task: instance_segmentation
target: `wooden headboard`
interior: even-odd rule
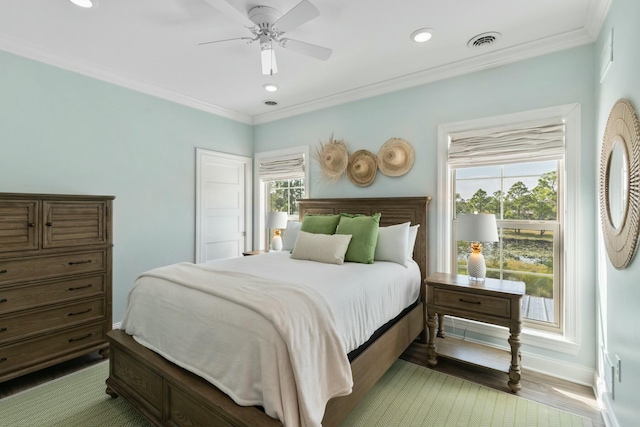
[[[323,214],[331,214],[346,213],[371,215],[375,213],[381,213],[380,226],[386,226],[408,222],[413,225],[420,224],[416,241],[413,257],[420,268],[423,280],[427,277],[428,269],[428,254],[427,247],[428,225],[428,207],[431,197],[393,197],[391,198],[339,198],[317,199],[302,199],[298,201],[300,206],[299,215],[301,221],[306,213]]]

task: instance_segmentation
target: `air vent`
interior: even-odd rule
[[[265,103],[264,104],[268,106],[275,106],[279,104],[275,101],[271,100],[267,100],[263,102]]]
[[[466,45],[470,48],[483,48],[491,45],[501,38],[501,34],[497,32],[486,32],[488,33],[483,33],[476,36],[470,39]]]

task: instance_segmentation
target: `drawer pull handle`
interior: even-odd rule
[[[45,225],[48,227],[50,227],[54,225],[50,222],[47,222]]]
[[[480,305],[482,303],[479,301],[472,301],[466,300],[462,298],[460,298],[459,301],[464,303]]]
[[[67,341],[70,343],[83,340],[88,338],[92,336],[94,334],[90,333],[82,337],[78,338],[71,338]]]
[[[4,269],[2,270],[0,270],[0,274],[8,273],[8,270]]]
[[[67,264],[71,265],[76,265],[92,263],[92,260],[84,260],[86,261],[70,262]]]
[[[0,359],[0,363],[4,362],[8,359],[5,357],[1,358]]]
[[[1,328],[0,329],[0,333],[8,331],[7,330],[7,328],[5,327]]]
[[[90,284],[86,285],[77,287],[72,287],[68,288],[69,291],[73,291],[78,290],[85,289],[89,288],[93,286],[92,284]]]
[[[92,311],[92,310],[90,307],[89,309],[79,312],[73,313],[69,313],[68,316],[75,316],[88,313]]]
[[[30,222],[26,225],[28,225],[28,227],[35,227],[35,223]]]
[[[6,303],[8,300],[6,298],[2,298],[1,300],[0,298],[0,303]]]

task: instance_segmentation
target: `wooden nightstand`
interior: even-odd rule
[[[269,252],[269,250],[252,250],[254,251],[249,251],[243,252],[244,257],[245,256],[248,256],[264,254]]]
[[[427,299],[427,325],[429,333],[427,351],[427,362],[429,366],[436,366],[438,354],[472,364],[485,366],[508,373],[509,377],[508,386],[514,393],[521,389],[520,336],[522,327],[521,308],[521,299],[525,292],[525,283],[487,278],[483,281],[473,281],[466,276],[442,273],[435,273],[425,280]],[[510,365],[504,357],[496,362],[493,349],[464,341],[464,348],[449,345],[443,340],[439,340],[438,344],[441,348],[437,351],[436,344],[436,325],[438,325],[438,337],[445,338],[443,321],[444,314],[467,319],[502,326],[509,328],[510,334],[508,341],[510,345]]]

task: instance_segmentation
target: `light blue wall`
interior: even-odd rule
[[[611,355],[619,355],[622,362],[622,382],[615,382],[615,398],[612,402],[613,411],[619,426],[635,426],[640,422],[640,394],[637,387],[640,376],[640,314],[638,310],[640,306],[640,260],[637,252],[628,269],[620,271],[613,268],[607,257],[605,248],[600,244],[601,261],[600,280],[601,296],[598,300],[599,313],[602,317],[602,326],[600,339]],[[598,145],[598,154],[610,110],[617,100],[626,97],[634,106],[637,114],[640,114],[640,58],[638,47],[640,40],[640,27],[637,22],[640,17],[640,2],[636,0],[614,0],[607,19],[595,48],[596,61],[612,28],[614,32],[614,60],[602,83],[596,83],[596,116]],[[599,63],[594,67],[599,70]],[[597,161],[593,168],[598,167]]]
[[[195,254],[195,147],[204,148],[246,156],[252,156],[252,130],[250,126],[185,107],[6,53],[0,52],[0,192],[114,195],[114,253],[113,260],[114,322],[118,322],[123,314],[128,290],[138,274],[151,268],[181,261],[194,261]]]
[[[439,208],[437,200],[437,125],[580,102],[582,130],[579,210],[582,216],[580,233],[587,245],[595,240],[595,160],[597,145],[594,133],[594,64],[593,44],[492,69],[375,97],[257,126],[254,133],[255,151],[259,152],[309,143],[312,154],[320,141],[326,141],[333,131],[335,138],[344,139],[351,151],[363,149],[376,153],[384,142],[391,137],[400,137],[411,143],[415,150],[415,164],[410,172],[400,178],[391,178],[379,173],[372,185],[364,188],[354,186],[347,178],[335,186],[322,181],[317,161],[312,162],[310,189],[310,197],[357,197],[429,195],[433,197],[430,213],[429,235],[430,271],[436,272],[436,214]],[[586,270],[587,281],[579,286],[580,351],[576,356],[525,346],[523,350],[589,370],[595,369],[595,251],[586,251],[581,258],[580,268]]]

